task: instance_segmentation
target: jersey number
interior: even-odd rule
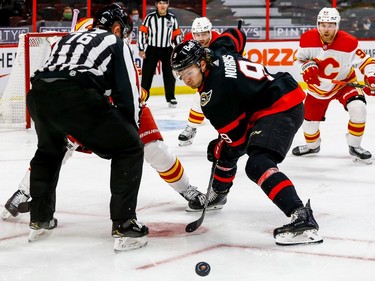
[[[244,60],[239,60],[238,62],[240,71],[247,77],[257,80],[261,80],[265,77],[271,81],[275,79],[267,73],[266,73],[263,65]]]

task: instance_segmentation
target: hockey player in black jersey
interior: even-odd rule
[[[324,240],[318,235],[319,227],[313,216],[309,201],[304,206],[298,195],[292,182],[287,176],[278,169],[277,164],[283,161],[291,145],[295,134],[303,122],[303,101],[306,95],[289,73],[270,74],[263,65],[252,62],[241,56],[246,42],[245,34],[237,29],[229,29],[224,32],[207,48],[203,48],[198,42],[193,40],[182,43],[175,48],[171,57],[171,64],[177,78],[183,80],[185,84],[199,91],[203,113],[219,133],[220,139],[211,141],[208,147],[208,158],[212,161],[214,156],[218,161],[212,187],[215,194],[208,198],[209,202],[216,201],[225,203],[236,173],[238,158],[247,153],[248,158],[245,170],[248,177],[259,186],[274,204],[288,217],[292,217],[291,223],[275,229],[274,234],[276,244],[282,245],[320,243]]]

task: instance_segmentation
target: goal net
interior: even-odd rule
[[[28,33],[19,35],[19,41],[16,58],[15,58],[8,82],[4,91],[0,98],[0,127],[16,127],[31,128],[31,121],[26,106],[26,95],[30,88],[30,77],[34,72],[36,70],[44,64],[48,57],[51,49],[51,46],[67,33],[59,32],[49,32],[47,33]]]

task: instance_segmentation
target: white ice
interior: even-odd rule
[[[227,203],[222,210],[208,212],[202,226],[195,232],[189,234],[184,231],[185,226],[199,217],[201,213],[186,213],[186,201],[168,186],[149,165],[145,163],[138,204],[138,219],[150,227],[149,244],[144,248],[119,254],[114,253],[109,214],[109,162],[92,155],[77,153],[62,168],[57,191],[57,208],[55,216],[59,221],[59,226],[47,240],[27,243],[29,215],[24,214],[7,221],[0,221],[0,281],[29,280],[131,280],[172,280],[176,281],[209,280],[250,280],[259,281],[290,280],[314,281],[319,280],[350,280],[373,281],[375,274],[375,166],[353,163],[349,155],[345,137],[348,115],[337,101],[332,103],[327,113],[327,121],[321,124],[322,145],[320,153],[305,157],[294,157],[290,152],[279,168],[292,179],[301,198],[305,202],[310,198],[315,217],[320,226],[320,233],[325,243],[316,245],[284,247],[275,245],[272,233],[274,228],[291,222],[278,208],[272,204],[259,187],[248,179],[244,171],[246,156],[240,159],[236,178]],[[207,187],[211,165],[206,159],[206,145],[217,135],[207,120],[199,129],[193,145],[179,148],[177,137],[184,127],[193,95],[178,95],[178,108],[168,109],[163,96],[150,96],[149,105],[168,145],[179,157],[192,182],[204,193]],[[34,129],[0,129],[0,208],[16,190],[36,149],[36,135]],[[366,130],[362,146],[375,154],[375,97],[369,97]],[[206,277],[199,277],[193,269],[199,261],[207,261],[211,266],[211,273]],[[301,129],[295,137],[293,146],[305,143]]]

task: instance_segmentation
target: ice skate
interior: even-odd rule
[[[227,200],[227,195],[228,193],[223,194],[219,193],[214,192],[216,191],[211,190],[208,201],[209,201],[207,207],[206,211],[213,210],[222,209],[225,204],[226,204]],[[185,211],[192,212],[196,212],[201,211],[204,207],[205,202],[195,201],[190,201],[188,207]]]
[[[301,145],[296,147],[292,150],[292,154],[296,156],[302,156],[302,155],[318,153],[320,150],[320,146],[316,147],[318,148],[312,149],[308,148],[307,145]]]
[[[187,125],[183,132],[181,132],[181,133],[178,137],[179,142],[179,146],[184,146],[191,145],[196,134],[196,128],[190,127],[192,126]]]
[[[181,193],[180,193],[189,203],[189,205],[191,201],[191,204],[199,206],[199,205],[203,206],[204,205],[206,196],[196,189],[198,188],[190,185],[187,189],[187,190]]]
[[[371,153],[368,151],[359,146],[357,147],[349,146],[349,152],[352,157],[353,162],[359,163],[363,163],[368,165],[373,163],[372,162],[371,157],[372,157]]]
[[[310,201],[309,199],[306,205],[307,206],[299,208],[292,213],[291,217],[291,223],[283,226],[274,230],[274,235],[275,241],[277,245],[292,245],[307,244],[322,243],[323,239],[318,233],[319,227],[313,216],[313,212],[310,206]]]
[[[112,235],[115,239],[114,248],[115,253],[132,250],[146,246],[148,241],[146,235],[148,235],[149,231],[147,226],[143,225],[135,219],[130,219],[124,222],[120,221],[114,221],[112,228]]]
[[[31,221],[29,226],[31,229],[28,240],[30,242],[32,242],[44,239],[48,237],[52,234],[53,230],[53,229],[57,227],[58,223],[57,219],[53,218],[51,221],[47,222],[39,222]]]
[[[30,197],[30,196],[26,194],[23,190],[18,190],[9,198],[4,207],[4,209],[1,214],[1,218],[4,220],[8,219],[11,216],[15,217],[19,215],[19,211],[18,208],[21,203],[23,203],[27,202]]]
[[[168,104],[169,108],[176,108],[177,106],[177,100],[175,99],[170,99],[172,100],[168,101]]]

